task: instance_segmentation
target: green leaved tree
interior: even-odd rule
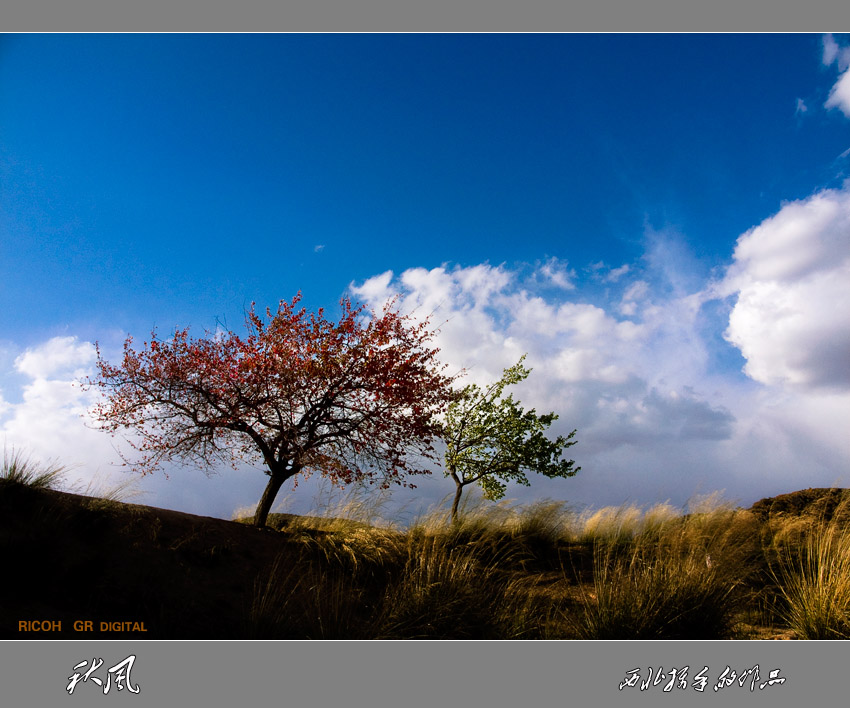
[[[455,481],[456,489],[451,511],[453,522],[457,519],[458,510],[464,487],[478,482],[488,500],[498,500],[504,496],[509,482],[530,486],[526,473],[535,472],[550,478],[573,477],[580,469],[573,460],[562,459],[563,452],[574,444],[575,429],[569,435],[550,440],[545,433],[558,416],[554,413],[538,415],[534,409],[525,411],[511,395],[503,396],[505,388],[525,380],[532,371],[523,366],[524,354],[515,365],[506,369],[499,380],[483,389],[473,383],[464,387],[449,407],[446,416],[443,435],[446,446],[444,474]]]

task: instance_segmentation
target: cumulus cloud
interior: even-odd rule
[[[651,303],[648,283],[636,280],[625,288],[630,302],[641,301],[644,306],[637,321],[621,319],[613,313],[617,308],[570,300],[560,300],[528,289],[529,283],[542,282],[542,278],[521,280],[516,272],[484,264],[468,268],[409,269],[396,278],[386,272],[351,288],[355,294],[378,306],[395,295],[403,311],[431,315],[439,330],[437,345],[452,370],[467,369],[467,379],[480,384],[493,379],[526,352],[534,374],[522,386],[529,405],[563,411],[564,427],[582,421],[586,449],[654,440],[716,439],[728,436],[733,418],[726,410],[700,396],[695,373],[704,367],[705,350],[693,342],[698,305],[688,300]]]
[[[744,370],[751,378],[765,384],[784,384],[806,387],[836,387],[846,390],[850,389],[850,298],[850,190],[824,190],[806,199],[786,204],[780,211],[740,237],[733,254],[733,262],[718,289],[722,295],[736,294],[737,300],[731,312],[725,338],[740,349],[747,362]]]
[[[62,374],[73,374],[86,369],[95,359],[96,355],[94,346],[88,342],[81,342],[75,337],[54,337],[41,346],[27,350],[15,359],[15,367],[19,372],[36,379],[40,379]]]
[[[108,438],[84,425],[85,413],[93,401],[91,393],[83,392],[76,380],[89,372],[96,356],[94,346],[75,337],[56,337],[27,350],[14,359],[14,369],[26,379],[21,389],[21,402],[6,404],[4,418],[0,433],[9,444],[30,451],[40,457],[61,460],[64,464],[77,465],[95,455],[108,465],[115,457]]]
[[[94,345],[71,337],[56,337],[23,352],[14,359],[13,369],[27,381],[20,389],[21,402],[13,403],[0,400],[0,417],[3,421],[0,433],[9,444],[37,452],[46,457],[67,460],[68,453],[79,448],[81,441],[91,441],[83,429],[81,418],[87,407],[88,401],[79,388],[74,388],[74,379],[87,372],[95,357]]]

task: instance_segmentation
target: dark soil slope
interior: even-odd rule
[[[4,581],[0,586],[0,638],[38,639],[83,638],[224,638],[244,636],[244,620],[257,576],[280,556],[283,562],[298,563],[299,547],[284,534],[253,528],[240,523],[140,505],[119,503],[51,490],[40,490],[0,480],[0,555],[4,568]],[[87,635],[73,629],[75,622],[91,621],[92,631]],[[61,622],[61,631],[43,631],[44,626],[58,627]],[[102,622],[112,623],[101,633]]]

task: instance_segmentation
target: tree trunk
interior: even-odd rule
[[[459,504],[461,498],[463,487],[462,483],[455,477],[456,487],[456,491],[453,502],[451,510],[451,520],[453,524],[457,522],[457,516],[458,512]]]
[[[275,498],[283,483],[292,475],[272,474],[262,496],[257,508],[254,519],[254,526],[261,528],[266,527],[267,518]]]

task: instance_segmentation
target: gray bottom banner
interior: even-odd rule
[[[594,706],[599,708],[676,706],[799,707],[815,702],[818,708],[846,707],[848,698],[843,689],[850,666],[850,644],[843,642],[506,642],[152,642],[115,641],[0,642],[1,704],[21,708],[52,708],[56,706],[209,707],[249,705],[258,700],[264,705],[322,708],[353,705],[377,708],[455,706],[470,708]]]

